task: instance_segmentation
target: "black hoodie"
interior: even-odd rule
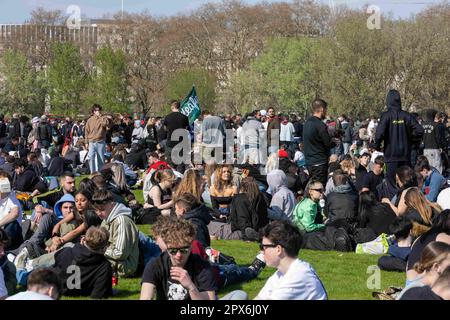
[[[195,240],[198,240],[205,248],[210,246],[210,238],[208,228],[207,226],[210,222],[212,218],[209,210],[206,206],[202,204],[188,212],[184,216],[184,218],[189,221],[195,226],[196,230],[196,235]]]
[[[422,126],[417,122],[416,118],[406,111],[401,110],[401,100],[399,92],[396,90],[390,90],[387,96],[387,106],[388,110],[382,114],[379,124],[376,131],[374,147],[380,149],[382,141],[384,141],[384,154],[385,162],[409,162],[411,157],[411,145],[421,140],[424,133]]]
[[[72,296],[89,296],[94,299],[106,298],[112,295],[112,268],[110,264],[103,254],[96,253],[84,246],[78,243],[72,248],[64,248],[55,254],[55,268],[58,272],[64,286],[64,294]],[[79,266],[80,277],[81,281],[79,289],[69,289],[67,284],[72,284],[74,276],[76,271],[72,270],[71,265]]]

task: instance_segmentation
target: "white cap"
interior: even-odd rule
[[[0,193],[7,193],[11,192],[11,186],[8,178],[0,178]]]
[[[266,116],[267,115],[267,111],[263,109],[264,110],[260,110],[261,117],[262,116]]]

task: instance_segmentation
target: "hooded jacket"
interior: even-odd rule
[[[55,268],[58,272],[61,280],[64,285],[63,289],[64,295],[75,296],[89,296],[94,299],[106,298],[112,295],[112,270],[111,265],[104,255],[92,251],[87,247],[77,243],[73,248],[65,248],[55,253]],[[69,277],[74,275],[68,271],[71,265],[75,265],[80,268],[80,287],[68,289],[67,283],[71,283]]]
[[[335,187],[333,191],[327,197],[326,206],[326,210],[328,214],[330,221],[334,221],[340,219],[355,219],[357,215],[358,207],[358,196],[349,183],[345,183],[347,184]]]
[[[210,238],[208,228],[207,226],[211,220],[211,216],[208,208],[203,204],[184,214],[184,218],[189,221],[195,226],[196,230],[196,235],[195,239],[201,243],[204,248],[210,247]]]
[[[65,194],[57,201],[54,207],[54,212],[58,219],[62,219],[63,217],[62,211],[61,210],[62,204],[66,202],[70,202],[75,203],[75,198],[70,194]]]
[[[295,197],[292,191],[287,188],[287,178],[285,174],[282,170],[277,169],[270,172],[267,176],[267,180],[269,187],[272,191],[272,197],[271,201],[270,206],[273,210],[282,211],[291,221],[293,218],[292,212],[295,207],[296,203]]]
[[[138,266],[139,252],[138,244],[139,242],[138,230],[132,219],[131,209],[120,203],[115,203],[115,205],[106,219],[102,222],[101,226],[106,228],[110,234],[109,242],[110,244],[105,253],[105,255],[117,271],[120,276],[132,276],[136,271]]]
[[[387,96],[387,100],[386,102],[388,110],[381,115],[380,121],[376,131],[374,147],[379,150],[383,141],[384,141],[384,151],[385,162],[395,162],[410,161],[411,150],[411,146],[421,140],[424,133],[424,129],[411,114],[401,109],[401,100],[399,92],[396,90],[390,90]]]

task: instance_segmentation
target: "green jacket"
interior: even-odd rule
[[[297,204],[293,212],[293,219],[295,224],[302,230],[307,232],[311,232],[319,230],[324,228],[326,226],[323,224],[316,224],[315,221],[318,210],[318,204],[312,200],[308,198],[304,198],[301,202]]]
[[[116,203],[116,204],[107,218],[102,222],[101,226],[106,228],[110,234],[109,240],[110,244],[105,253],[106,258],[110,261],[114,270],[116,270],[119,275],[124,277],[131,276],[136,272],[138,266],[139,254],[139,236],[137,227],[131,217],[131,209],[120,203]]]

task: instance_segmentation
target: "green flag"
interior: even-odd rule
[[[198,100],[198,97],[196,93],[195,87],[193,87],[191,91],[187,97],[182,101],[180,108],[180,112],[185,115],[189,118],[189,123],[191,124],[198,118],[199,118],[201,112]]]

